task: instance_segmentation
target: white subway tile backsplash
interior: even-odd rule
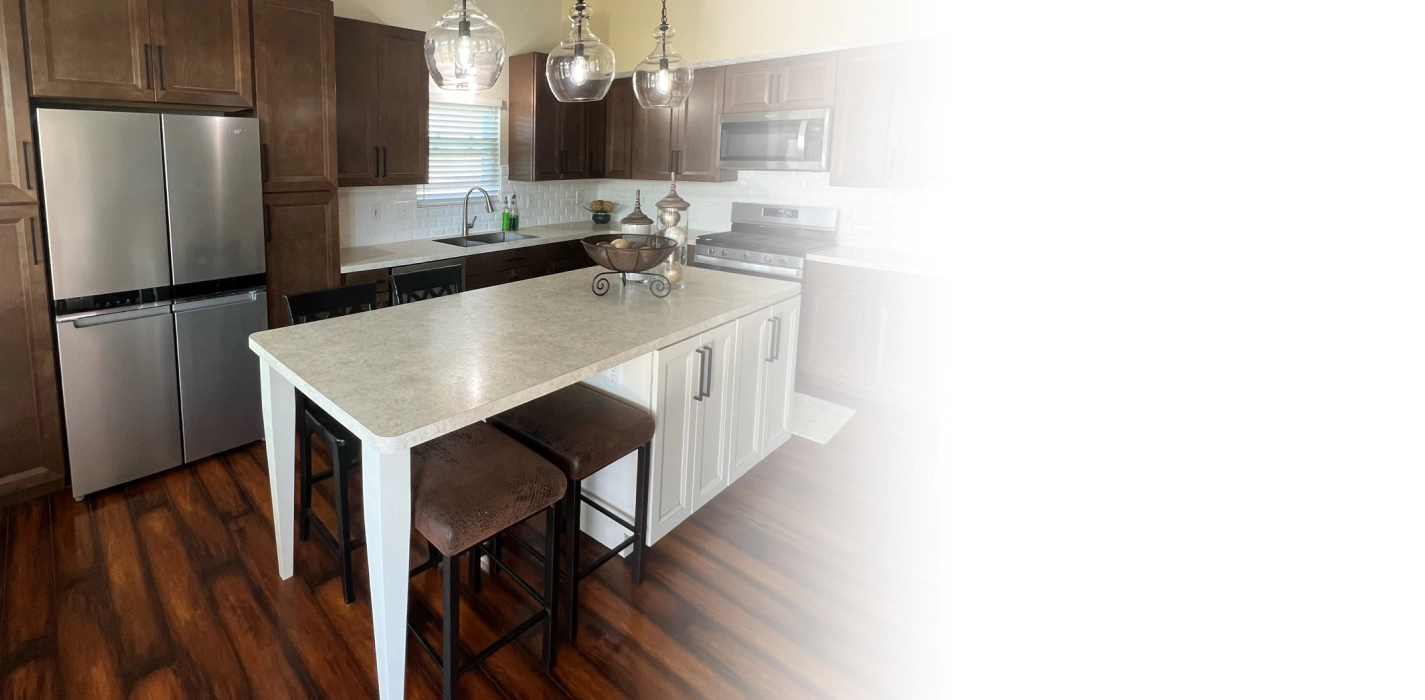
[[[932,236],[942,234],[943,212],[924,212],[925,193],[899,190],[831,187],[828,173],[741,172],[737,181],[722,183],[679,183],[678,191],[690,204],[688,215],[691,228],[707,231],[724,231],[731,227],[731,204],[738,201],[791,205],[833,207],[839,210],[838,243],[910,250],[932,241]],[[461,206],[421,207],[417,205],[417,187],[342,188],[339,192],[341,246],[346,247],[460,235]],[[518,196],[522,227],[582,221],[590,217],[584,206],[594,199],[610,199],[619,205],[613,216],[615,222],[632,210],[635,190],[642,190],[644,213],[655,216],[655,203],[669,191],[667,181],[588,180],[551,183],[505,182],[500,197]],[[474,231],[491,231],[500,229],[500,215],[485,213],[482,200],[472,199],[471,212],[476,216]],[[371,215],[379,207],[380,220]]]

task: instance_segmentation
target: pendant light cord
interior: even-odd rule
[[[661,32],[666,32],[669,28],[667,17],[667,0],[662,0],[662,6],[661,23],[659,28]]]

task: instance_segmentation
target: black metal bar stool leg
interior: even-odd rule
[[[452,700],[456,697],[460,672],[459,657],[460,644],[459,639],[459,555],[445,555],[441,566],[442,572],[443,607],[442,612],[442,675],[444,700]]]
[[[347,485],[347,470],[340,462],[338,449],[334,441],[329,441],[328,445],[332,455],[332,476],[335,495],[336,535],[342,569],[343,596],[347,604],[354,602],[354,591],[352,557],[352,544],[350,537]]]
[[[299,539],[305,541],[309,538],[310,528],[309,510],[311,505],[312,479],[312,458],[311,433],[304,424],[299,431],[300,457],[300,463],[298,467],[300,483],[300,498],[298,514],[299,524]]]
[[[569,481],[566,488],[566,498],[564,506],[566,531],[565,554],[566,554],[565,601],[566,635],[571,642],[576,638],[578,610],[579,563],[580,539],[581,487],[579,481]]]
[[[642,585],[646,563],[646,551],[648,512],[648,488],[650,476],[651,443],[646,443],[637,450],[637,476],[635,518],[635,533],[637,538],[632,556],[633,581],[635,585]]]
[[[481,559],[480,548],[477,546],[469,555],[467,560],[468,572],[469,586],[472,593],[479,593],[482,589],[482,574],[480,566]]]
[[[545,560],[543,598],[543,604],[546,615],[543,622],[542,637],[543,650],[542,658],[544,671],[551,672],[555,664],[557,647],[554,633],[556,621],[557,599],[557,581],[558,559],[553,554],[556,550],[559,535],[555,507],[549,507],[545,517]]]

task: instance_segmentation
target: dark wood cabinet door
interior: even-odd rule
[[[150,4],[150,23],[154,47],[153,62],[158,103],[250,108],[253,104],[250,0],[148,0]]]
[[[31,77],[31,94],[36,96],[152,102],[155,98],[149,0],[25,0],[25,19]]]
[[[584,114],[584,147],[586,162],[584,178],[606,178],[606,158],[607,96],[605,100],[583,104]]]
[[[510,136],[509,154],[510,180],[526,182],[559,179],[559,149],[558,132],[547,127],[559,106],[544,81],[544,54],[528,53],[510,57],[508,61]]]
[[[700,69],[696,72],[692,90],[686,102],[673,113],[675,161],[681,181],[722,182],[722,172],[719,167],[720,130],[719,117],[723,112],[724,80],[724,67]]]
[[[378,145],[382,148],[381,185],[407,185],[427,183],[429,154],[428,133],[429,110],[428,71],[425,60],[423,32],[395,27],[382,26],[379,33],[377,90],[378,128]]]
[[[749,63],[737,64],[725,67],[724,113],[738,113],[764,111],[771,109],[775,103],[774,91],[776,79],[780,66],[778,60],[769,60]],[[697,87],[696,76],[693,87]]]
[[[334,190],[304,193],[281,193],[264,195],[264,213],[267,237],[266,249],[267,285],[270,328],[286,326],[288,321],[283,295],[332,287],[340,284],[339,239],[337,194]]]
[[[782,59],[778,60],[778,72],[775,81],[775,107],[779,110],[795,110],[825,108],[832,108],[835,96],[838,55],[835,51]]]
[[[674,135],[673,122],[676,117],[681,118],[680,109],[634,109],[633,142],[631,152],[632,179],[657,180],[669,179],[674,147]]]
[[[36,206],[0,207],[0,357],[6,358],[0,364],[0,456],[0,498],[63,479],[64,470],[59,418],[58,389],[52,345],[53,326],[49,314],[44,250]]]
[[[337,188],[337,121],[333,5],[329,0],[255,0],[253,16],[257,113],[262,140],[264,192],[314,191]]]
[[[586,126],[590,103],[560,103],[560,108],[557,112],[557,120],[554,126],[558,129],[560,137],[560,168],[559,173],[561,179],[580,179],[588,177],[589,163]]]
[[[617,79],[613,84],[605,100],[605,155],[603,163],[603,177],[623,179],[632,178],[632,151],[635,111],[640,109],[633,91],[631,79]]]
[[[379,25],[337,17],[334,21],[334,34],[338,146],[337,151],[339,186],[368,186],[380,184],[378,167],[380,160],[377,125],[378,80],[377,75],[377,36]]]
[[[24,42],[21,18],[20,0],[0,0],[0,97],[7,108],[0,111],[0,169],[0,205],[31,204],[36,202],[35,182],[37,178],[35,167],[25,61]]]

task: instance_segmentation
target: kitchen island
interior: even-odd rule
[[[800,287],[794,283],[692,268],[686,271],[687,287],[659,300],[642,285],[629,285],[600,298],[589,290],[595,270],[578,270],[431,300],[253,334],[248,345],[260,357],[264,423],[280,576],[292,577],[295,504],[295,391],[300,391],[361,439],[366,540],[380,696],[387,699],[402,697],[404,683],[411,502],[410,448],[647,355],[642,383],[658,423],[654,441],[650,540],[676,523],[747,467],[750,454],[760,457],[787,439]]]

